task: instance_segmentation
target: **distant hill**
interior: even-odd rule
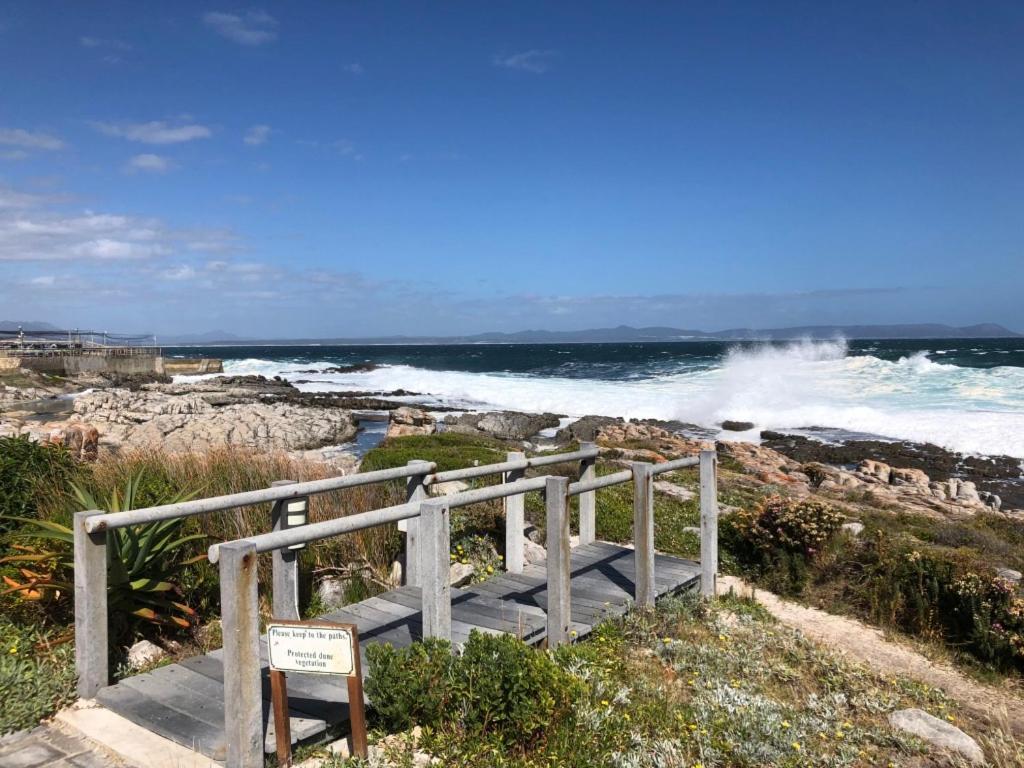
[[[0,331],[17,331],[19,327],[26,331],[55,331],[60,330],[58,327],[49,323],[38,321],[9,321],[5,320],[0,322]]]
[[[961,327],[938,324],[904,324],[900,325],[848,325],[804,326],[770,329],[737,328],[718,331],[706,331],[658,326],[637,328],[624,325],[608,328],[567,331],[528,330],[510,333],[491,332],[462,336],[404,336],[274,339],[252,339],[217,331],[196,335],[160,338],[161,344],[204,345],[279,345],[284,343],[303,344],[459,344],[494,343],[631,343],[697,340],[794,340],[806,338],[824,340],[840,337],[848,339],[880,339],[1019,338],[1023,335],[996,324],[983,324]]]

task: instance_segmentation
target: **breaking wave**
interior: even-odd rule
[[[820,427],[934,444],[967,453],[1008,455],[1024,458],[1024,367],[971,368],[931,361],[922,351],[893,361],[869,355],[850,355],[844,340],[736,347],[720,358],[638,370],[628,378],[573,378],[532,373],[476,372],[430,369],[400,364],[383,366],[367,372],[337,374],[325,371],[337,362],[290,362],[259,359],[226,360],[225,373],[279,375],[296,382],[302,391],[390,391],[401,389],[421,395],[408,398],[456,408],[547,411],[577,416],[596,414],[634,418],[674,419],[711,427],[727,419],[753,422],[757,430]]]

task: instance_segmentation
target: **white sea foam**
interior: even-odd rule
[[[892,362],[868,355],[848,356],[844,341],[796,343],[782,347],[769,345],[734,350],[717,365],[627,381],[430,370],[403,365],[385,366],[364,373],[299,373],[330,368],[333,363],[286,363],[254,359],[226,362],[226,373],[275,375],[310,381],[297,386],[304,391],[383,390],[402,389],[428,395],[431,402],[468,409],[505,409],[564,413],[571,416],[598,414],[636,418],[678,419],[711,427],[726,418],[754,422],[760,430],[819,426],[935,444],[967,453],[1008,455],[1024,458],[1024,369],[1015,367],[967,368],[936,363],[920,353]]]

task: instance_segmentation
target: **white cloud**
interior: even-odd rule
[[[258,146],[267,142],[272,132],[271,127],[267,125],[254,125],[248,129],[243,140],[245,144],[252,146]]]
[[[169,268],[161,271],[159,275],[163,280],[174,281],[180,281],[193,279],[197,274],[195,269],[191,266],[183,264],[176,267]]]
[[[193,140],[211,137],[212,131],[207,127],[199,124],[185,123],[178,125],[173,125],[163,121],[151,121],[146,123],[126,123],[96,122],[92,123],[93,127],[104,135],[121,138],[141,143],[163,145],[186,142]]]
[[[60,197],[43,197],[0,186],[0,262],[99,261],[148,260],[173,253],[177,245],[187,239],[191,233],[169,229],[156,219],[87,211],[67,213],[55,209],[52,204],[61,201]]]
[[[166,158],[159,155],[148,153],[132,156],[128,163],[127,168],[130,172],[141,171],[155,173],[161,173],[165,172],[173,167],[171,161]]]
[[[365,71],[363,66],[357,62],[353,62],[342,67],[344,71],[354,75],[362,75]]]
[[[93,49],[106,49],[120,51],[127,51],[132,50],[132,46],[124,41],[116,39],[106,39],[89,36],[81,36],[78,41],[82,47]]]
[[[55,276],[51,275],[42,275],[30,279],[29,283],[34,286],[46,287],[51,286],[55,283]]]
[[[65,148],[65,143],[59,138],[40,132],[33,132],[22,129],[10,129],[0,128],[0,145],[15,146],[23,149],[42,150],[59,150]]]
[[[276,40],[278,22],[269,14],[264,11],[255,9],[246,11],[243,15],[216,11],[212,11],[203,15],[202,20],[205,25],[224,37],[242,45],[256,46]]]
[[[492,64],[498,67],[537,74],[543,74],[549,70],[557,52],[552,50],[531,49],[526,51],[509,55],[493,55]]]

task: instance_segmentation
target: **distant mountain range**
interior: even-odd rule
[[[736,328],[719,331],[691,330],[660,326],[639,328],[623,325],[617,327],[571,331],[529,330],[511,333],[491,332],[462,336],[399,336],[287,339],[267,339],[245,338],[230,334],[215,332],[198,335],[159,338],[161,344],[203,345],[318,344],[465,344],[498,343],[626,343],[708,340],[789,340],[804,339],[825,340],[840,337],[848,339],[881,339],[1018,338],[1024,336],[997,324],[983,324],[961,327],[938,324],[905,324],[901,325],[855,325],[805,326],[771,329]]]
[[[691,330],[660,326],[637,328],[625,325],[615,327],[574,331],[527,330],[513,333],[491,332],[462,336],[393,336],[371,337],[266,339],[241,336],[220,330],[197,334],[158,337],[158,342],[164,346],[177,345],[209,346],[307,344],[467,344],[490,343],[625,343],[713,340],[733,341],[746,340],[790,340],[803,339],[826,340],[840,337],[848,339],[883,339],[1020,338],[1024,336],[997,324],[987,323],[963,327],[935,324],[802,326],[771,329],[736,328],[718,331]],[[0,321],[0,331],[12,331],[21,326],[26,330],[57,330],[56,326],[43,322]]]

